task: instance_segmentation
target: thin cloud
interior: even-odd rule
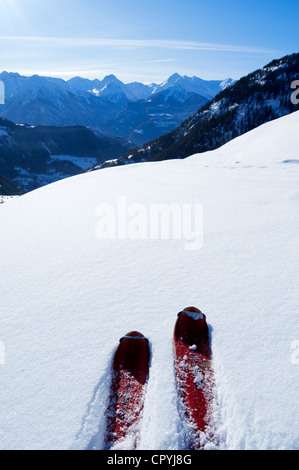
[[[159,48],[177,50],[190,50],[213,51],[224,52],[247,53],[257,53],[263,54],[274,53],[275,51],[267,48],[251,46],[235,45],[222,44],[190,41],[173,40],[147,39],[124,39],[102,38],[87,38],[53,37],[14,36],[0,36],[0,40],[7,41],[21,41],[47,44],[52,46],[56,45],[68,47],[102,47],[123,48],[127,49],[134,48]]]
[[[135,75],[140,75],[140,66],[152,65],[155,64],[176,62],[176,58],[160,58],[162,59],[142,60],[136,60],[108,63],[101,63],[101,68],[98,67],[98,63],[82,65],[75,64],[71,64],[67,67],[65,63],[59,67],[57,67],[57,63],[52,69],[39,69],[26,68],[19,69],[19,73],[26,76],[31,76],[35,74],[46,76],[57,77],[67,79],[77,76],[89,78],[97,78],[112,73],[120,73],[124,76],[124,67],[125,65],[127,70],[129,68],[135,70],[136,68]],[[150,74],[143,72],[144,78],[147,81]],[[160,77],[157,78],[159,81]],[[132,75],[132,73],[128,75]]]

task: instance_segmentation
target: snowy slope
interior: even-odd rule
[[[232,141],[218,150],[186,159],[126,166],[87,173],[42,188],[0,206],[1,285],[0,306],[0,449],[101,449],[109,385],[111,358],[121,336],[131,330],[139,330],[149,338],[152,357],[139,449],[184,449],[183,429],[178,415],[173,363],[172,336],[177,312],[192,304],[204,311],[210,324],[219,404],[215,412],[221,449],[299,449],[298,376],[298,260],[299,198],[298,183],[299,113],[297,112],[260,127]],[[203,245],[201,249],[186,250],[186,240],[122,239],[99,240],[100,204],[114,204],[115,209],[120,201],[146,208],[156,203],[203,204]]]

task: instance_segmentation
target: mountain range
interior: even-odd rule
[[[152,161],[180,158],[184,158],[195,153],[203,152],[215,149],[223,145],[229,141],[267,122],[299,110],[299,104],[292,103],[291,96],[293,92],[291,86],[292,82],[299,79],[299,52],[273,61],[262,68],[251,73],[225,88],[206,104],[193,116],[185,121],[175,130],[160,137],[129,153],[118,159],[109,161],[96,166],[96,169],[105,167],[139,162]]]
[[[196,77],[181,76],[176,73],[163,83],[146,85],[138,82],[124,84],[113,75],[109,75],[102,80],[91,80],[75,77],[67,81],[57,78],[34,76],[26,77],[16,73],[2,72],[0,78],[5,90],[5,104],[0,105],[0,154],[0,193],[6,195],[27,192],[60,179],[84,172],[88,168],[111,159],[117,159],[147,141],[178,127],[184,120],[192,115],[214,95],[231,84],[232,80],[206,81]]]
[[[79,77],[75,77],[67,81],[57,78],[37,76],[26,77],[16,73],[1,72],[0,81],[4,83],[5,89],[5,104],[0,106],[0,116],[16,123],[25,123],[30,125],[59,126],[84,126],[96,129],[105,134],[124,138],[133,142],[138,146],[178,127],[184,120],[193,115],[199,108],[220,91],[232,83],[232,79],[206,81],[196,77],[181,76],[177,73],[161,84],[152,84],[148,85],[136,82],[125,84],[113,75],[109,75],[102,80],[90,80]]]
[[[17,74],[1,73],[0,78],[5,81],[6,105],[0,109],[4,114],[19,113],[19,120],[15,114],[15,123],[3,118],[0,122],[0,182],[2,194],[16,194],[16,185],[23,187],[18,192],[31,190],[65,177],[88,171],[133,163],[181,158],[197,153],[215,149],[235,138],[265,123],[298,110],[299,106],[291,100],[293,82],[299,79],[299,53],[275,60],[235,82],[230,81],[204,82],[196,77],[188,78],[176,74],[160,85],[135,83],[125,85],[113,76],[106,77],[103,81],[95,80],[91,81],[77,77],[67,81],[42,77],[22,77]],[[110,136],[105,135],[92,125],[67,124],[67,118],[73,121],[87,119],[93,111],[93,120],[98,111],[105,114],[101,106],[105,102],[107,106],[106,121]],[[123,138],[126,131],[127,136],[138,135],[145,139],[158,127],[162,135],[138,146],[133,138],[130,142]],[[185,103],[196,102],[197,111],[178,125],[174,124],[190,109]],[[209,100],[198,93],[193,93],[195,88],[203,93],[203,86],[213,96],[218,86],[219,92]],[[29,124],[37,120],[55,121],[60,126]],[[20,122],[21,116],[27,109],[26,124]],[[169,132],[168,126],[171,121],[175,128]]]

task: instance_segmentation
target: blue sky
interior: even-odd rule
[[[264,65],[273,59],[299,51],[298,21],[299,15],[299,0],[293,0],[229,0],[225,1],[175,0],[0,0],[0,71],[18,72],[25,75],[37,74],[60,77],[66,79],[78,75],[90,78],[102,78],[106,75],[112,73],[125,82],[136,81],[160,83],[175,72],[190,76],[195,75],[205,79],[238,78]]]

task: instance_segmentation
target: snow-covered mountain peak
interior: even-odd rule
[[[176,73],[172,74],[174,75],[171,75],[165,83],[168,83],[169,85],[174,83],[181,78],[182,78],[180,74]]]
[[[228,79],[223,80],[220,84],[221,89],[223,90],[228,87],[232,85],[232,84],[236,81],[231,78],[226,78]]]
[[[170,88],[177,90],[184,90],[191,93],[195,93],[205,97],[209,99],[213,97],[224,88],[224,85],[228,86],[232,83],[231,79],[227,79],[220,81],[215,80],[207,81],[195,76],[189,77],[185,75],[181,76],[179,73],[175,73],[162,83],[153,87],[152,94],[160,93],[160,92]]]
[[[110,75],[105,76],[103,80],[98,82],[103,86],[101,87],[103,87],[107,85],[122,86],[124,85],[122,81],[117,78],[114,74],[110,74]]]

